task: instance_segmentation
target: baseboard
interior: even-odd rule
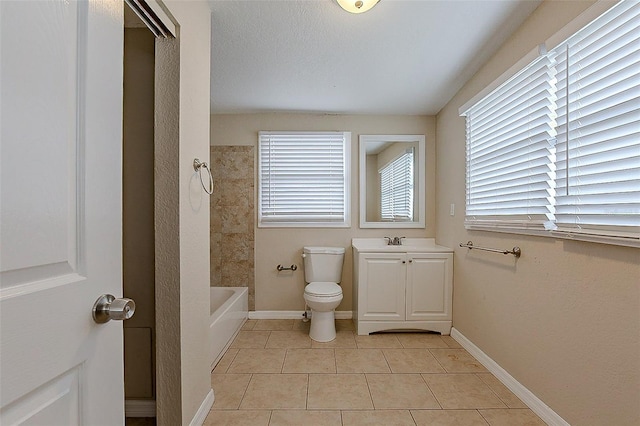
[[[125,402],[125,417],[156,417],[156,400],[144,400],[126,399]]]
[[[211,388],[207,395],[190,423],[190,426],[202,426],[213,405],[214,401],[214,392]]]
[[[304,311],[248,311],[248,319],[302,319],[303,317]],[[352,319],[353,316],[352,311],[335,311],[335,319]]]
[[[451,336],[476,359],[505,385],[510,390],[519,398],[537,415],[550,426],[570,426],[567,422],[523,385],[480,349],[455,328],[451,329]]]

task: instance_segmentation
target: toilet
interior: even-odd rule
[[[303,247],[303,260],[305,272],[305,283],[304,300],[312,311],[309,338],[319,342],[329,342],[336,338],[334,309],[339,305],[343,298],[342,288],[338,285],[341,279],[345,249],[340,247]]]

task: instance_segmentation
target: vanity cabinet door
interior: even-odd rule
[[[405,321],[405,283],[407,270],[406,265],[406,255],[402,253],[367,253],[360,255],[359,265],[359,279],[360,283],[358,291],[359,304],[358,319],[364,320]]]
[[[451,320],[452,295],[452,270],[453,258],[452,254],[438,253],[419,254],[411,253],[407,255],[406,315],[406,320]]]

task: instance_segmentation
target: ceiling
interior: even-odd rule
[[[539,4],[542,0],[381,0],[371,11],[355,15],[342,10],[334,0],[209,0],[212,10],[211,113],[281,112],[306,112],[340,114],[373,114],[434,115],[441,109]]]

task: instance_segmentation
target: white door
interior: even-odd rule
[[[121,298],[121,160],[123,5],[120,0],[88,1],[4,1],[0,2],[1,71],[0,148],[1,180],[0,203],[0,424],[71,425],[118,425],[124,422],[122,324],[119,320],[97,325],[92,318],[92,305],[101,294],[109,293]]]

